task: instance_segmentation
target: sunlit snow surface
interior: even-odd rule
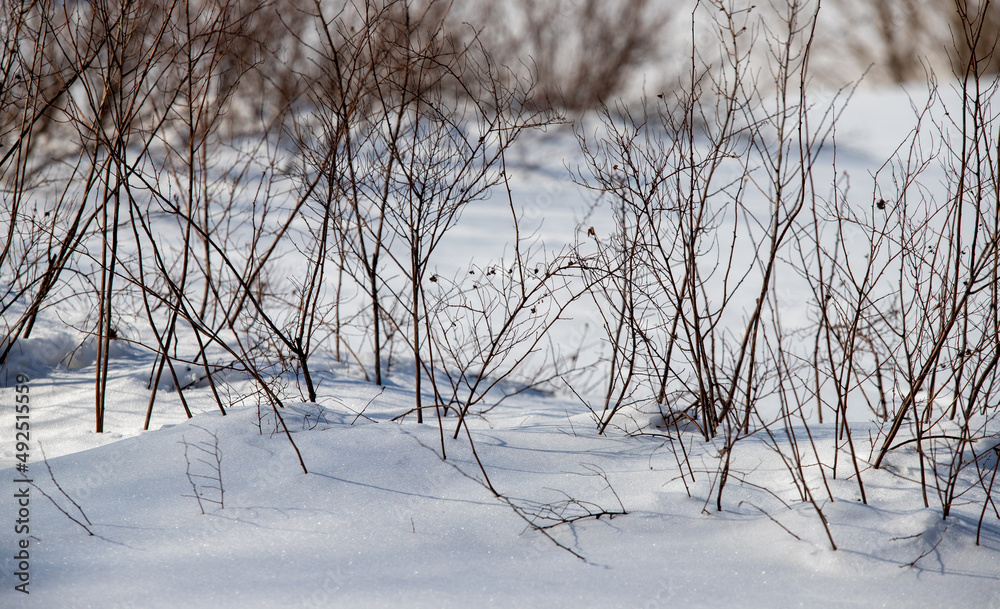
[[[304,607],[1000,607],[1000,522],[988,510],[979,546],[974,544],[982,502],[957,506],[947,521],[923,506],[914,452],[892,452],[883,469],[862,471],[868,504],[861,504],[858,484],[846,457],[826,477],[831,503],[817,468],[807,468],[808,480],[839,550],[834,551],[812,504],[802,500],[773,443],[788,451],[785,432],[750,437],[736,444],[720,513],[715,506],[722,441],[707,444],[694,432],[665,437],[648,414],[625,411],[604,437],[596,434],[594,420],[581,401],[562,395],[522,394],[468,425],[492,485],[510,501],[500,501],[487,489],[464,432],[452,441],[455,419],[445,419],[444,462],[437,422],[392,421],[412,405],[412,389],[401,371],[384,391],[362,380],[356,369],[329,363],[318,367],[320,404],[288,403],[282,414],[311,473],[304,475],[270,408],[251,399],[236,401],[222,418],[207,387],[192,387],[187,394],[197,416],[188,421],[170,388],[159,396],[150,432],[141,433],[152,355],[121,345],[113,354],[105,435],[92,434],[94,354],[51,315],[10,359],[5,384],[20,371],[30,376],[32,450],[30,596],[15,592],[15,534],[13,388],[0,389],[4,412],[0,506],[0,606],[13,608]],[[559,132],[525,139],[511,179],[515,200],[550,249],[572,241],[592,199],[572,183],[565,168],[580,162],[571,133]],[[847,172],[861,204],[871,199],[873,175],[913,124],[908,99],[902,92],[859,92],[838,124],[838,171]],[[473,262],[505,255],[509,214],[505,198],[495,197],[467,210],[439,256],[456,271]],[[190,447],[206,447],[220,454],[224,509],[208,502],[202,515],[186,473],[185,444],[196,474],[211,474]],[[622,511],[548,529],[556,543],[529,527],[510,505],[529,515],[558,512],[567,517]],[[830,423],[810,427],[823,463],[832,463],[834,427]],[[40,457],[44,448],[53,476],[88,517],[92,535],[57,509],[42,491],[77,521],[84,517],[55,485]],[[863,462],[873,451],[866,424],[854,427],[855,447]],[[681,442],[692,467],[677,466]],[[232,400],[250,386],[234,379]]]

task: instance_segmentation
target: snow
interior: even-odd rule
[[[384,390],[362,380],[356,368],[327,361],[317,366],[320,403],[288,402],[281,413],[310,471],[304,474],[270,407],[252,399],[248,383],[232,378],[228,415],[221,416],[206,386],[186,390],[196,416],[188,421],[171,390],[159,397],[151,431],[141,433],[152,354],[121,343],[113,351],[105,434],[91,433],[94,359],[93,345],[65,323],[48,311],[31,339],[23,340],[2,372],[2,457],[0,606],[45,608],[466,607],[1000,607],[1000,522],[987,516],[976,544],[981,501],[958,502],[948,519],[922,502],[916,452],[890,452],[883,470],[870,469],[876,425],[859,423],[851,427],[867,495],[866,505],[843,451],[835,478],[829,466],[837,439],[833,423],[809,425],[825,466],[825,481],[810,454],[803,471],[817,505],[803,498],[776,447],[789,454],[789,437],[806,438],[803,426],[746,437],[735,444],[721,512],[716,509],[723,441],[706,442],[692,429],[665,437],[656,412],[624,411],[604,435],[597,435],[593,415],[573,396],[527,392],[468,422],[470,436],[499,499],[490,491],[464,431],[453,441],[454,419],[445,419],[445,461],[437,421],[394,420],[413,405],[406,373],[396,370]],[[511,181],[515,197],[550,249],[571,242],[590,201],[564,170],[576,155],[573,137],[558,132],[527,140]],[[906,93],[859,91],[838,127],[838,154],[864,194],[872,188],[870,176],[901,141],[913,122]],[[14,521],[18,508],[13,435],[15,375],[30,376],[31,415],[30,596],[17,592]],[[505,254],[506,201],[490,199],[467,211],[441,250],[452,271]],[[204,498],[216,499],[212,476],[221,479],[224,507],[205,501],[203,515],[186,472],[185,445]],[[551,539],[528,526],[528,519],[557,513],[574,521],[546,529]],[[199,459],[198,446],[222,457],[218,473]],[[693,468],[678,466],[677,443],[683,443]],[[837,547],[834,551],[816,509],[821,509]],[[995,449],[995,439],[977,444],[978,455]]]
[[[613,511],[623,506],[628,515],[587,520],[552,530],[553,537],[586,559],[578,559],[535,532],[484,487],[465,440],[447,440],[448,462],[440,460],[438,431],[433,426],[389,421],[407,403],[404,392],[386,392],[352,425],[372,388],[360,382],[340,382],[330,389],[345,405],[288,404],[284,416],[311,471],[303,475],[287,442],[266,413],[259,434],[257,408],[246,406],[223,416],[209,411],[186,422],[50,460],[53,475],[90,518],[91,537],[35,491],[32,497],[32,594],[27,598],[13,592],[9,571],[1,592],[11,607],[456,607],[481,606],[622,607],[892,607],[994,606],[1000,602],[997,526],[990,524],[983,546],[973,546],[975,523],[962,516],[944,521],[891,472],[867,472],[869,506],[855,502],[856,486],[846,479],[832,483],[837,500],[823,506],[839,549],[832,552],[812,507],[783,494],[789,508],[756,487],[738,484],[725,496],[723,513],[706,504],[713,477],[714,448],[688,436],[693,463],[704,463],[687,496],[672,455],[656,437],[596,436],[578,405],[553,399],[517,405],[473,427],[477,448],[495,487],[523,506],[574,498]],[[186,478],[182,443],[212,442],[217,436],[226,506],[201,515]],[[739,465],[753,470],[753,482],[777,489],[787,476],[763,442],[737,445]],[[32,476],[69,514],[81,517],[53,485],[41,463],[33,463]],[[14,514],[13,493],[3,493],[1,513]],[[43,442],[58,443],[52,429],[42,429]],[[813,429],[821,442],[829,427]]]

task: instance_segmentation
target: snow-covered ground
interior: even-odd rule
[[[524,400],[471,427],[492,484],[527,514],[575,516],[626,511],[554,527],[549,533],[583,561],[526,526],[526,522],[485,488],[465,439],[446,442],[448,462],[440,460],[437,428],[389,421],[409,403],[406,391],[388,390],[380,395],[370,385],[355,381],[334,381],[326,405],[289,404],[284,415],[311,472],[303,475],[289,446],[266,411],[260,422],[256,406],[235,407],[226,418],[211,412],[134,437],[50,459],[49,465],[66,496],[57,489],[41,461],[31,462],[30,472],[39,489],[31,489],[30,597],[14,592],[12,527],[4,527],[7,567],[1,593],[8,607],[649,607],[1000,607],[1000,548],[996,523],[986,525],[982,546],[975,546],[975,518],[966,512],[942,522],[939,512],[923,507],[906,465],[865,473],[869,505],[859,504],[856,485],[848,478],[829,482],[837,501],[822,506],[839,550],[833,551],[811,505],[796,500],[787,470],[763,441],[746,440],[739,448],[732,470],[748,472],[748,485],[734,480],[719,513],[709,491],[717,481],[717,451],[694,435],[682,434],[696,471],[683,481],[667,441],[658,437],[595,436],[590,415],[577,404],[558,399]],[[32,381],[32,403],[39,423],[35,437],[52,452],[84,442],[60,443],[60,434],[75,430],[45,413],[79,402],[62,389],[66,374]],[[211,452],[189,450],[194,474],[213,475],[211,467],[195,460],[220,453],[224,508],[208,504],[201,515],[185,472],[185,443]],[[14,471],[8,467],[1,514],[15,514]],[[812,429],[819,446],[832,446],[830,426]],[[218,499],[212,479],[200,479],[206,499]],[[58,511],[40,492],[48,495],[89,531]],[[755,485],[790,489],[774,496]]]
[[[789,437],[805,438],[804,427],[744,438],[733,449],[720,512],[716,505],[723,441],[707,442],[694,432],[665,433],[648,413],[624,411],[604,435],[596,434],[593,414],[574,396],[527,391],[468,424],[477,455],[465,434],[442,439],[436,421],[393,420],[412,407],[412,387],[404,373],[395,373],[384,390],[364,381],[356,368],[325,361],[318,363],[319,403],[287,403],[282,414],[310,472],[304,474],[270,407],[251,398],[250,383],[232,378],[228,416],[221,416],[207,386],[186,390],[196,417],[186,420],[175,395],[165,391],[157,403],[151,431],[141,433],[152,353],[124,344],[113,351],[105,434],[92,430],[94,361],[93,345],[67,327],[79,312],[50,310],[3,368],[0,506],[0,606],[41,608],[274,607],[1000,607],[1000,522],[988,512],[976,544],[982,500],[957,505],[948,519],[923,504],[916,453],[896,450],[881,470],[870,469],[874,424],[855,423],[852,433],[863,470],[867,505],[846,459],[833,474],[834,424],[812,424],[809,429],[825,468],[823,477],[810,454],[804,471],[817,503],[805,501],[781,455],[790,454]],[[512,178],[513,194],[550,249],[571,242],[592,198],[573,183],[564,166],[580,162],[572,134],[557,133],[525,139]],[[861,199],[869,197],[872,176],[913,126],[909,99],[903,92],[860,91],[836,127],[840,170],[850,174]],[[467,210],[439,256],[455,269],[503,255],[510,233],[496,229],[509,218],[505,201],[487,200]],[[29,394],[31,439],[26,475],[36,486],[17,482],[14,400]],[[19,541],[28,539],[29,596],[18,592]],[[28,531],[15,529],[22,496],[30,495]]]

